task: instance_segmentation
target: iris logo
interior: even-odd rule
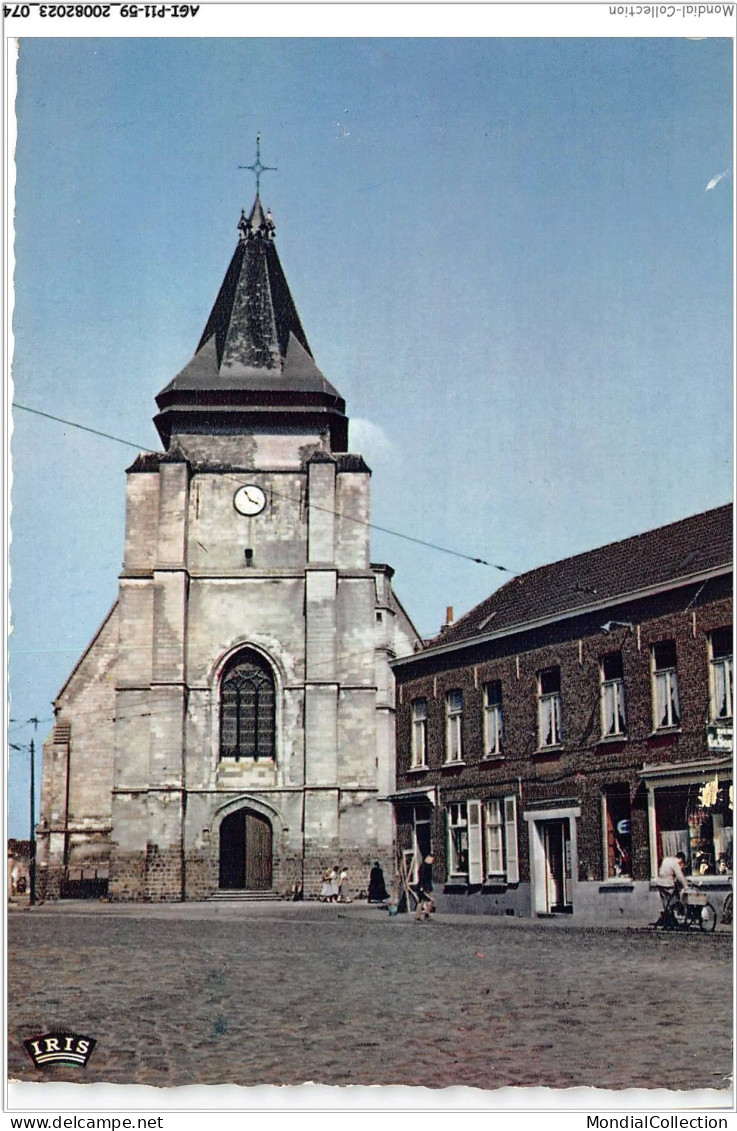
[[[35,1066],[43,1068],[51,1064],[64,1064],[85,1067],[97,1042],[92,1038],[77,1034],[59,1033],[50,1033],[23,1041],[24,1046]]]

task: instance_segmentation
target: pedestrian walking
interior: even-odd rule
[[[326,902],[330,900],[331,892],[331,888],[332,870],[327,870],[323,875],[319,896],[319,901]]]
[[[433,854],[428,854],[420,866],[417,884],[413,887],[418,899],[415,915],[415,921],[428,920],[430,915],[434,910],[434,903],[432,873],[434,858]]]
[[[348,895],[348,871],[346,867],[342,867],[339,875],[338,892],[337,901],[343,903],[347,903],[351,901]]]
[[[337,901],[339,893],[339,877],[340,873],[337,865],[331,869],[329,874],[328,891],[328,901],[333,902]]]

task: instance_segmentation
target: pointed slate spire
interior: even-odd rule
[[[274,244],[275,227],[270,213],[265,215],[258,195],[248,218],[242,213],[238,226],[240,239],[197,348],[197,352],[215,335],[218,366],[275,369],[283,366],[291,332],[307,351],[311,352],[278,258]]]
[[[262,425],[277,409],[297,427],[300,413],[308,415],[313,426],[317,417],[327,417],[333,450],[344,451],[347,445],[347,423],[344,400],[316,366],[274,245],[275,227],[270,211],[265,214],[258,194],[248,217],[243,211],[238,225],[239,240],[192,360],[155,398],[160,411],[154,421],[167,447],[173,431],[219,431],[255,425],[258,416]]]

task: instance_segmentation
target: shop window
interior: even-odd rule
[[[450,803],[447,809],[448,851],[449,880],[468,878],[468,824],[466,803]]]
[[[716,776],[709,780],[671,787],[657,787],[654,791],[655,818],[658,836],[657,851],[659,864],[663,857],[683,852],[687,858],[686,871],[694,875],[723,875],[732,873],[733,859],[733,834],[732,781]]]
[[[562,732],[561,719],[562,713],[560,668],[554,667],[538,672],[538,739],[540,748],[560,745],[562,740]]]
[[[484,690],[484,747],[485,757],[502,757],[503,749],[502,745],[503,735],[502,694],[501,681],[493,681],[486,684]]]
[[[483,806],[484,822],[484,853],[485,873],[488,879],[518,882],[518,858],[516,808],[516,797],[512,795],[504,798],[496,798],[486,801]]]
[[[427,719],[428,715],[426,699],[418,699],[413,701],[412,706],[411,766],[413,768],[419,768],[427,765]]]
[[[619,737],[627,734],[626,723],[624,683],[621,652],[615,652],[602,657],[600,664],[601,690],[601,711],[602,737]]]
[[[676,664],[676,647],[674,641],[665,641],[652,646],[653,707],[654,711],[654,726],[656,730],[677,727],[680,723],[680,713]]]
[[[463,693],[459,689],[448,692],[445,699],[446,719],[446,762],[458,762],[462,760],[462,729],[463,707]]]
[[[629,786],[624,784],[607,787],[603,795],[603,804],[605,843],[605,878],[632,877],[631,815]]]
[[[711,632],[709,640],[710,661],[711,718],[714,722],[725,719],[731,719],[733,715],[733,647],[732,626]]]

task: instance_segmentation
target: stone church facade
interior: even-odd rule
[[[370,471],[361,456],[350,453],[344,400],[315,364],[276,253],[273,222],[257,197],[249,216],[242,215],[236,249],[196,352],[188,365],[158,394],[156,422],[164,451],[140,454],[128,470],[125,553],[117,601],[57,696],[54,731],[45,745],[38,847],[40,898],[56,898],[90,878],[117,900],[205,899],[219,890],[288,890],[296,881],[313,894],[326,867],[345,864],[359,887],[374,857],[390,868],[393,860],[394,691],[390,662],[419,648],[420,640],[392,590],[392,569],[369,559]]]

